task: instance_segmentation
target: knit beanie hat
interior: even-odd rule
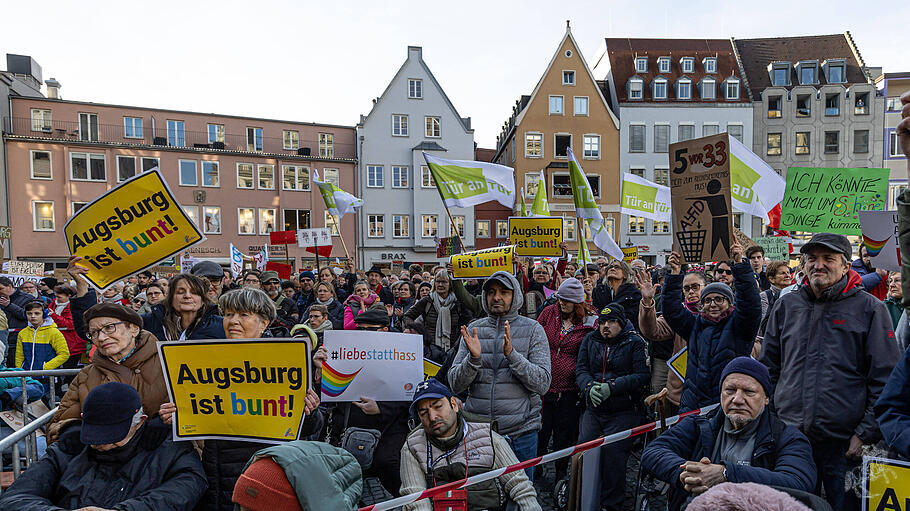
[[[556,297],[572,303],[581,303],[585,301],[585,294],[583,286],[579,280],[575,278],[568,278],[560,285],[556,293]]]
[[[700,295],[700,300],[702,301],[710,294],[720,294],[726,298],[732,305],[734,301],[732,288],[725,284],[720,282],[714,282],[704,287]]]
[[[602,309],[599,314],[598,320],[600,323],[604,323],[608,320],[613,320],[624,324],[626,320],[625,311],[624,307],[620,304],[615,302],[609,304]]]
[[[747,375],[752,377],[760,383],[769,398],[772,392],[772,387],[768,368],[763,364],[747,356],[742,356],[733,359],[726,365],[722,372],[720,380],[720,386],[722,391],[724,381],[727,376],[734,373]]]
[[[252,511],[302,511],[295,491],[282,468],[270,457],[263,457],[255,461],[241,474],[234,487],[232,501],[241,506]]]

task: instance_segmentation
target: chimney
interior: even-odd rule
[[[51,77],[50,79],[45,81],[47,88],[47,97],[51,99],[62,99],[60,93],[61,85],[55,78]]]

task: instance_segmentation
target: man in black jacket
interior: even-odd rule
[[[112,382],[93,388],[82,405],[83,422],[81,427],[73,426],[64,431],[59,441],[48,447],[46,455],[22,474],[0,498],[0,509],[25,509],[36,511],[89,508],[94,509],[191,511],[208,485],[201,462],[189,442],[174,443],[171,439],[171,428],[163,425],[158,417],[148,424],[138,392],[130,386],[119,382]]]
[[[0,307],[7,316],[9,333],[6,346],[0,347],[6,355],[6,363],[7,367],[16,367],[15,360],[15,349],[19,330],[23,328],[28,324],[26,319],[24,306],[35,298],[17,289],[11,279],[7,277],[0,277]],[[4,353],[0,353],[1,358]]]
[[[379,266],[373,266],[367,273],[367,278],[371,291],[377,295],[382,303],[386,305],[394,305],[394,298],[391,291],[388,287],[383,286],[381,282],[384,274]]]
[[[277,317],[268,328],[274,337],[286,337],[290,335],[290,331],[298,322],[298,310],[295,303],[281,292],[281,281],[277,272],[273,271],[265,271],[260,276],[262,288],[274,302],[277,310]]]

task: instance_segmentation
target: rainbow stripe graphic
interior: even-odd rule
[[[332,397],[336,397],[342,394],[350,385],[362,369],[362,368],[351,374],[346,374],[338,371],[330,367],[328,363],[324,361],[322,371],[322,376],[321,391],[327,396]]]
[[[867,249],[867,252],[870,257],[874,257],[878,255],[890,239],[892,237],[890,236],[883,241],[877,241],[870,238],[864,234],[863,237],[863,242]]]

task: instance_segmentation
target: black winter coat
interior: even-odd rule
[[[587,334],[580,345],[576,369],[576,382],[583,396],[588,397],[591,386],[596,383],[607,382],[611,392],[609,398],[592,410],[599,414],[608,414],[643,410],[642,401],[645,389],[650,380],[650,372],[647,364],[646,343],[633,329],[631,322],[627,322],[625,328],[615,339],[604,338],[597,329]],[[588,407],[593,406],[588,399]]]
[[[612,303],[618,303],[623,306],[626,318],[631,321],[636,331],[639,331],[638,321],[639,311],[639,307],[642,296],[640,292],[634,283],[625,283],[621,284],[615,293],[608,283],[604,282],[600,282],[595,287],[592,293],[592,304],[598,312],[604,307]]]
[[[225,339],[226,337],[223,325],[223,320],[222,316],[218,315],[218,309],[217,305],[212,305],[205,310],[202,315],[195,323],[187,328],[186,336],[186,340]],[[143,329],[149,331],[156,336],[159,341],[174,340],[178,339],[169,339],[165,334],[164,322],[165,312],[165,307],[160,304],[152,305],[152,312],[142,315],[143,323]]]
[[[59,441],[49,446],[45,456],[28,468],[0,498],[0,509],[37,511],[81,508],[87,506],[131,511],[192,510],[205,490],[206,482],[201,461],[189,442],[172,442],[171,429],[156,418],[145,425],[126,446],[102,453],[79,442],[80,426],[73,426],[66,429]]]

